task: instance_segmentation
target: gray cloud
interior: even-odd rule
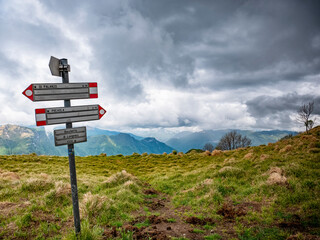
[[[312,114],[312,118],[313,117],[320,114],[320,96],[306,95],[300,95],[295,92],[278,97],[275,97],[263,95],[250,100],[246,102],[248,108],[248,112],[256,119],[256,123],[254,125],[255,128],[264,128],[268,129],[271,125],[273,128],[288,129],[296,128],[299,124],[296,119],[297,112],[301,106],[310,102],[314,102],[314,110]]]
[[[47,61],[51,55],[68,58],[71,65],[71,81],[99,81],[99,95],[110,105],[110,120],[105,126],[119,127],[146,128],[195,127],[200,128],[233,128],[239,126],[246,128],[280,128],[293,127],[284,124],[301,104],[313,100],[319,105],[318,86],[320,71],[320,13],[320,2],[316,0],[304,1],[297,0],[271,1],[258,0],[222,1],[199,0],[153,1],[143,0],[95,1],[67,0],[62,4],[56,1],[33,1],[24,2],[6,1],[0,2],[0,44],[0,80],[14,82],[20,87],[33,79],[39,82],[48,76]],[[12,100],[19,103],[19,111],[28,114],[26,105],[20,98]],[[9,93],[1,92],[1,99],[5,99]],[[16,118],[6,116],[5,121]],[[315,109],[315,113],[319,113],[320,109]],[[265,92],[272,93],[268,97]]]
[[[273,114],[281,113],[288,114],[288,112],[292,112],[296,113],[300,107],[304,104],[308,104],[310,102],[314,102],[314,109],[313,114],[320,114],[320,96],[304,95],[300,95],[295,92],[293,93],[287,94],[279,97],[275,97],[263,95],[250,100],[246,102],[248,109],[249,113],[258,118],[264,117]]]

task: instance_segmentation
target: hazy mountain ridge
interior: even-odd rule
[[[191,149],[202,149],[206,143],[210,143],[214,146],[216,146],[220,140],[222,136],[232,130],[229,129],[225,130],[206,130],[199,132],[185,132],[182,134],[179,133],[172,138],[165,142],[168,145],[179,151],[186,152]],[[283,137],[289,134],[297,135],[297,132],[284,130],[259,131],[242,130],[238,130],[234,129],[240,134],[248,137],[252,140],[252,146],[257,146],[262,144],[266,144],[270,142],[273,143],[277,141]]]
[[[136,152],[141,154],[142,152],[161,154],[164,152],[172,152],[172,148],[154,138],[144,138],[131,134],[116,132],[93,128],[95,129],[88,128],[88,142],[75,144],[76,155],[82,156],[93,155],[97,155],[101,153],[105,153],[108,155],[115,155],[119,154],[128,155]],[[44,128],[31,128],[20,126],[7,124],[7,125],[0,126],[0,154],[4,155],[17,154],[26,154],[35,153],[41,155],[51,155],[66,156],[67,154],[66,146],[55,147],[54,145],[53,134],[46,134]]]
[[[45,153],[48,155],[59,155],[59,151],[53,148],[53,143],[51,143],[44,130],[40,128],[41,129],[35,129],[14,125],[6,125],[0,126],[0,154],[28,154],[33,152],[38,153]]]
[[[231,130],[207,130],[199,132],[185,132],[179,133],[165,143],[163,143],[151,137],[144,138],[128,133],[124,133],[89,127],[87,130],[88,134],[88,141],[84,143],[75,144],[76,154],[80,156],[95,155],[102,153],[109,155],[116,155],[118,154],[129,155],[135,152],[140,154],[144,152],[160,154],[164,152],[170,153],[174,149],[179,151],[186,152],[191,149],[197,148],[202,149],[206,143],[210,143],[216,146],[223,135]],[[4,155],[9,154],[27,154],[35,152],[36,154],[67,156],[66,146],[54,147],[53,133],[46,134],[44,128],[32,128],[8,124],[0,127],[0,154]],[[237,130],[237,132],[250,138],[253,146],[275,142],[281,138],[289,134],[295,135],[298,133],[291,131],[278,130],[268,131],[261,131]]]

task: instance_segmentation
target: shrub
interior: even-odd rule
[[[201,153],[205,152],[201,149],[191,149],[187,151],[186,154],[191,153]]]

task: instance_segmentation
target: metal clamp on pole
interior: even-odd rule
[[[70,72],[70,65],[59,65],[59,70],[60,72],[64,72],[65,71]]]

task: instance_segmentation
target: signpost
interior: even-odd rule
[[[85,142],[87,141],[86,127],[80,127],[76,128],[72,128],[66,129],[54,130],[54,134],[55,146],[58,146],[72,144],[76,143]]]
[[[34,83],[28,86],[22,93],[24,95],[34,102],[43,101],[64,100],[64,107],[49,108],[35,109],[36,125],[41,126],[66,123],[66,129],[54,130],[54,134],[55,146],[67,145],[68,147],[70,177],[72,196],[75,231],[77,235],[81,232],[80,224],[80,219],[76,174],[74,147],[74,144],[87,141],[86,127],[82,127],[72,128],[72,123],[84,121],[98,120],[107,112],[99,105],[88,105],[71,107],[71,99],[81,99],[98,98],[97,82],[87,83],[69,83],[69,79],[68,72],[70,72],[70,66],[67,59],[58,59],[51,56],[49,64],[50,71],[53,76],[62,76],[62,83]]]

